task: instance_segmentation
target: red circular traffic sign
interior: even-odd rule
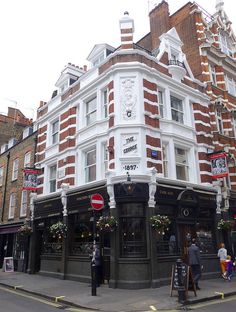
[[[104,198],[101,196],[103,195],[101,195],[97,193],[98,194],[94,194],[92,195],[90,200],[92,208],[96,210],[101,210],[104,206]]]

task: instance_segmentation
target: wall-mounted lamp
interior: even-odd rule
[[[132,194],[135,188],[136,184],[137,183],[135,183],[131,181],[131,178],[128,171],[127,173],[127,179],[126,181],[122,183],[124,189],[127,195],[132,195]]]

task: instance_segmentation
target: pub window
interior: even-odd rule
[[[157,254],[161,256],[162,255],[174,255],[179,253],[178,243],[177,241],[176,234],[175,225],[173,221],[171,221],[171,223],[168,228],[169,229],[165,231],[164,234],[157,234],[157,244],[156,242],[157,250]]]
[[[58,255],[60,256],[62,252],[62,239],[59,238],[54,236],[51,234],[49,229],[52,224],[54,224],[61,220],[59,220],[55,218],[50,218],[52,219],[45,220],[43,225],[44,232],[43,230],[42,239],[43,243],[42,250],[42,254],[49,254]]]
[[[196,226],[196,236],[198,245],[201,253],[209,253],[214,254],[216,251],[215,243],[215,239],[213,235],[214,230],[213,226],[212,221],[200,221]]]
[[[84,213],[77,214],[69,216],[69,226],[70,230],[69,237],[69,254],[72,255],[88,255],[92,252],[93,238],[93,219],[92,212],[86,212]]]
[[[120,240],[121,244],[120,249],[121,257],[146,257],[146,246],[145,223],[145,212],[143,203],[127,203],[120,206],[120,214],[119,218],[120,224]]]

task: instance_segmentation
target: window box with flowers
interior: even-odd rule
[[[22,236],[29,236],[31,235],[33,230],[32,227],[29,226],[25,224],[26,225],[21,226],[18,230],[18,233]]]
[[[226,220],[220,219],[220,221],[218,221],[217,228],[219,230],[229,230],[227,231],[231,230],[234,224],[234,222],[230,220]]]
[[[55,238],[61,239],[62,238],[66,238],[67,232],[67,225],[64,223],[60,221],[58,221],[58,222],[51,225],[49,229],[51,234]]]
[[[150,223],[152,228],[159,234],[160,234],[164,235],[166,231],[168,231],[169,228],[168,228],[171,222],[168,216],[157,214],[159,215],[153,215],[150,219]]]
[[[96,224],[97,228],[101,231],[108,232],[113,232],[116,228],[118,224],[114,216],[100,216]]]

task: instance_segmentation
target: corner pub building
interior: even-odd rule
[[[167,2],[163,1],[150,12],[150,33],[136,43],[133,42],[134,22],[126,11],[120,21],[121,45],[117,48],[104,44],[95,45],[88,57],[91,66],[89,70],[69,64],[65,67],[56,83],[57,90],[49,102],[41,102],[38,112],[38,126],[37,167],[41,169],[37,194],[31,196],[31,219],[34,229],[31,241],[29,270],[64,279],[70,279],[86,282],[90,281],[90,253],[93,240],[93,220],[101,215],[111,215],[116,218],[118,225],[114,232],[96,232],[96,238],[101,250],[103,279],[112,287],[136,289],[140,288],[157,287],[170,282],[171,268],[179,257],[185,259],[188,244],[192,237],[197,238],[204,267],[203,278],[215,277],[220,272],[216,254],[218,243],[224,238],[231,247],[230,236],[215,229],[219,218],[230,218],[230,209],[225,209],[227,201],[233,206],[234,174],[228,176],[230,190],[232,198],[222,196],[221,184],[227,179],[213,180],[209,154],[218,152],[224,148],[215,138],[216,114],[212,111],[213,105],[207,93],[207,84],[196,78],[184,52],[187,42],[182,42],[174,23],[180,20],[181,12],[192,11],[190,17],[197,26],[199,16],[203,16],[196,4],[188,3],[170,17],[169,29],[159,34],[157,19],[169,10]],[[166,233],[158,233],[150,226],[150,217],[158,214],[168,216],[171,222]],[[50,234],[49,227],[59,220],[67,223],[68,231],[65,239],[57,240]],[[104,197],[105,206],[100,212],[93,212],[90,201],[91,195],[99,193]],[[235,144],[235,139],[231,138],[231,144]],[[223,127],[229,127],[224,121]]]

